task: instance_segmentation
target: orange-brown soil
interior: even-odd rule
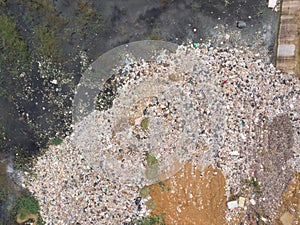
[[[37,215],[33,214],[30,214],[25,217],[26,218],[21,219],[21,218],[17,216],[17,222],[18,224],[22,224],[22,223],[26,222],[31,219],[35,221],[34,222],[33,225],[36,225],[38,220],[38,219]]]
[[[279,215],[277,219],[275,224],[280,224],[289,225],[300,224],[300,217],[298,213],[300,210],[300,173],[296,174],[288,189],[284,192],[282,200],[282,205],[280,209]]]
[[[163,182],[151,186],[151,199],[157,204],[152,212],[153,215],[158,215],[165,214],[166,225],[174,225],[178,224],[183,225],[212,225],[210,224],[219,225],[223,225],[227,224],[225,218],[226,210],[225,179],[221,171],[217,169],[213,169],[212,166],[207,167],[201,174],[200,170],[195,168],[191,163],[188,163],[173,177]]]

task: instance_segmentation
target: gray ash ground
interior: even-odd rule
[[[278,211],[278,207],[281,200],[281,195],[289,185],[294,176],[295,172],[288,162],[288,161],[293,159],[294,155],[293,149],[295,133],[291,123],[291,117],[287,114],[281,114],[283,115],[276,116],[271,124],[266,121],[268,136],[258,141],[257,148],[253,148],[253,159],[254,176],[260,183],[260,190],[255,190],[254,193],[255,194],[254,199],[258,200],[257,205],[249,207],[249,213],[255,217],[258,215],[261,216],[261,211],[266,215],[271,215]],[[264,149],[258,145],[267,145]]]

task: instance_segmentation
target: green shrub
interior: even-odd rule
[[[157,175],[158,177],[159,167],[158,160],[152,155],[147,152],[146,155],[147,166],[146,169],[145,174],[146,172],[146,177],[151,180],[153,179],[157,179],[158,178]]]
[[[23,193],[23,195],[17,199],[16,203],[17,219],[20,220],[25,220],[29,217],[27,216],[31,217],[31,215],[35,215],[37,218],[37,225],[45,225],[45,223],[42,219],[40,213],[40,208],[38,200],[33,197],[32,195],[27,192],[25,193]]]
[[[56,138],[52,138],[50,141],[50,145],[55,145],[56,146],[60,145],[63,141],[63,139],[55,137]]]
[[[146,153],[146,158],[147,164],[148,166],[152,166],[158,164],[158,160],[155,158],[156,157],[148,153]]]
[[[45,57],[50,58],[56,57],[60,54],[58,51],[60,43],[59,39],[56,36],[57,31],[55,31],[51,26],[51,30],[48,25],[43,24],[35,28],[35,34],[36,34],[39,41],[37,48],[40,54]]]
[[[145,198],[150,194],[151,190],[152,189],[148,186],[144,186],[141,190],[140,188],[140,193],[141,197]]]
[[[149,124],[149,118],[144,118],[141,122],[141,127],[143,131],[144,131],[148,130]]]
[[[1,64],[0,73],[0,96],[5,97],[9,97],[11,93],[9,93],[10,86],[13,85],[14,95],[18,95],[20,96],[24,95],[23,88],[23,82],[19,79],[20,71],[28,71],[31,66],[31,54],[27,45],[21,37],[20,32],[18,28],[16,19],[10,16],[0,13],[0,47],[1,51],[0,58],[0,66]]]
[[[135,221],[135,224],[140,225],[163,225],[167,224],[165,222],[165,216],[163,215],[155,215],[153,216],[148,216],[142,219]]]
[[[15,75],[19,75],[19,71],[24,69],[29,66],[29,61],[30,55],[26,43],[22,40],[15,20],[5,15],[0,15],[0,47],[1,51],[0,58],[0,63],[7,66],[1,69],[1,75],[5,71],[11,72]]]
[[[23,41],[21,40],[15,21],[5,15],[1,15],[3,16],[0,16],[0,33],[2,41],[2,47],[5,49],[11,50],[13,49],[18,50],[20,54],[24,54],[26,52],[27,48],[27,47]]]
[[[259,194],[261,193],[261,191],[259,183],[255,177],[252,177],[251,180],[251,184],[253,187],[253,189],[254,193]]]
[[[23,219],[28,215],[30,214],[39,215],[40,207],[38,201],[31,195],[27,194],[22,197],[18,199],[17,204],[17,208],[18,208],[17,212],[17,216],[21,219]]]

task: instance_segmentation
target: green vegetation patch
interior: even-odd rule
[[[26,6],[29,7],[30,10],[34,10],[35,11],[44,9],[50,11],[50,12],[55,11],[55,9],[51,1],[47,0],[20,0],[20,2],[22,2],[26,3]]]
[[[165,215],[156,215],[152,216],[148,216],[142,219],[135,221],[135,224],[140,225],[163,225],[167,224],[165,222]]]
[[[37,48],[39,53],[45,57],[50,58],[55,58],[59,57],[60,53],[59,52],[60,40],[56,35],[57,31],[53,29],[50,29],[48,25],[42,24],[34,29],[36,35],[38,39],[38,43]]]
[[[82,30],[81,31],[85,30],[87,31],[89,30],[93,32],[100,33],[104,32],[105,31],[104,18],[92,5],[88,4],[87,3],[86,1],[78,0],[79,7],[78,7],[77,11],[78,15],[76,23],[77,24],[82,27]],[[85,36],[85,34],[82,35]]]
[[[17,204],[18,209],[17,211],[17,215],[21,220],[26,218],[27,216],[32,214],[35,215],[39,215],[40,211],[40,207],[38,201],[31,195],[27,194],[18,199]]]
[[[14,91],[13,95],[23,95],[23,84],[19,77],[20,73],[24,71],[28,71],[31,67],[32,62],[32,58],[27,43],[21,38],[21,34],[17,24],[17,20],[13,17],[8,15],[5,15],[6,11],[1,8],[0,11],[0,47],[1,51],[0,58],[0,96],[5,97],[9,97],[10,95],[9,87],[13,86]]]
[[[3,73],[4,69],[15,74],[19,74],[19,70],[23,70],[28,66],[28,62],[30,54],[29,53],[27,44],[22,40],[15,20],[12,18],[5,15],[0,15],[0,47],[1,51],[0,58],[0,64],[5,65],[5,67],[1,69],[1,74]],[[3,84],[3,76],[1,81]]]
[[[228,201],[231,201],[238,200],[241,195],[239,192],[238,194],[232,195],[229,196]]]
[[[63,141],[63,139],[55,137],[56,138],[52,138],[50,141],[50,145],[55,145],[56,146],[60,145]]]
[[[252,177],[251,180],[251,185],[253,188],[254,193],[259,194],[261,193],[261,189],[259,183],[255,177]]]
[[[149,124],[149,118],[144,118],[141,122],[141,127],[143,131],[144,131],[148,130]]]
[[[152,166],[158,164],[158,161],[155,156],[152,155],[148,153],[146,153],[146,158],[147,164],[148,166]]]
[[[19,51],[20,56],[21,56],[25,57],[26,55],[25,54],[27,50],[27,47],[25,43],[21,40],[15,21],[5,15],[1,15],[3,16],[0,16],[0,29],[1,41],[1,45],[4,49],[8,50],[15,49]]]
[[[146,173],[146,177],[151,180],[153,179],[157,179],[158,177],[159,166],[158,161],[155,157],[155,156],[152,155],[147,152],[146,151],[146,155],[147,167],[145,173]]]
[[[140,190],[140,196],[144,198],[145,198],[150,194],[151,190],[150,186],[145,186],[141,189]]]

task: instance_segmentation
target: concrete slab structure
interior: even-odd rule
[[[295,52],[296,46],[292,44],[288,45],[290,44],[282,44],[284,45],[279,45],[278,48],[277,56],[280,57],[293,57],[295,56]]]
[[[274,8],[276,5],[277,1],[275,0],[269,0],[268,5],[269,8]]]
[[[238,201],[234,200],[234,201],[227,202],[227,206],[229,210],[234,209],[238,207]]]

